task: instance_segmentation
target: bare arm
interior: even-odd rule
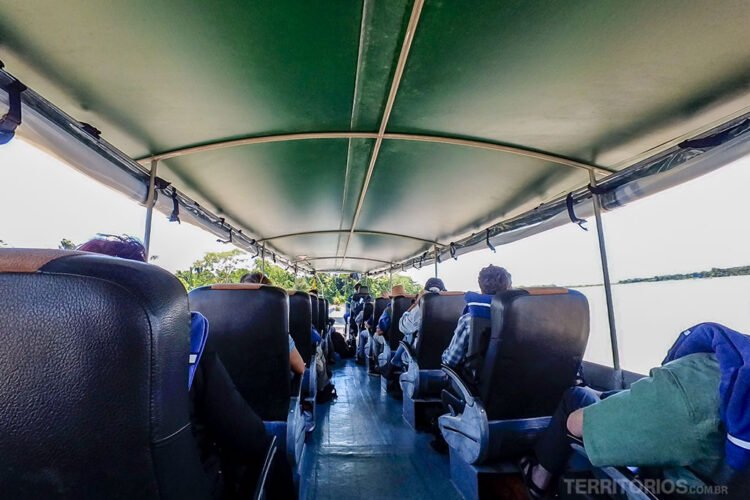
[[[296,374],[302,375],[305,370],[305,364],[298,351],[295,346],[290,353],[290,366],[292,371]]]

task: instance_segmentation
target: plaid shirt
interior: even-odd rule
[[[471,331],[471,317],[468,312],[459,318],[457,325],[450,343],[446,350],[442,353],[442,363],[452,368],[456,368],[463,364],[466,358]]]

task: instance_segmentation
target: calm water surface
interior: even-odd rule
[[[650,368],[660,364],[669,348],[682,330],[701,322],[719,322],[743,333],[750,333],[750,276],[613,285],[613,290],[620,355],[623,368],[641,373],[647,373]],[[591,311],[591,333],[585,359],[612,366],[604,291],[602,286],[578,288],[588,297]]]

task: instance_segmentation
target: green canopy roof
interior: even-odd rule
[[[746,1],[534,1],[366,0],[206,2],[0,0],[0,56],[11,73],[65,112],[102,130],[102,137],[130,157],[145,162],[158,159],[158,176],[268,249],[317,270],[373,271],[449,245],[589,184],[592,171],[600,179],[669,150],[681,141],[742,116],[750,110],[750,7]]]

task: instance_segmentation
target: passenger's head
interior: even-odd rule
[[[425,284],[424,288],[426,291],[437,292],[446,291],[445,285],[441,279],[434,277],[433,278],[429,278]]]
[[[318,290],[315,288],[313,288],[309,290],[310,295],[311,294],[318,295]]]
[[[511,288],[511,274],[504,268],[492,265],[489,265],[481,270],[478,277],[478,283],[482,294],[493,295],[499,292],[505,291]]]
[[[116,235],[98,234],[96,237],[80,245],[77,250],[107,255],[135,261],[147,262],[145,246],[136,238],[126,235],[120,236]]]
[[[241,283],[262,284],[267,285],[271,285],[272,283],[268,277],[260,272],[256,271],[254,272],[248,273],[242,276],[240,280]]]
[[[355,293],[359,292],[360,289],[362,285],[359,282],[354,285],[354,287]]]

